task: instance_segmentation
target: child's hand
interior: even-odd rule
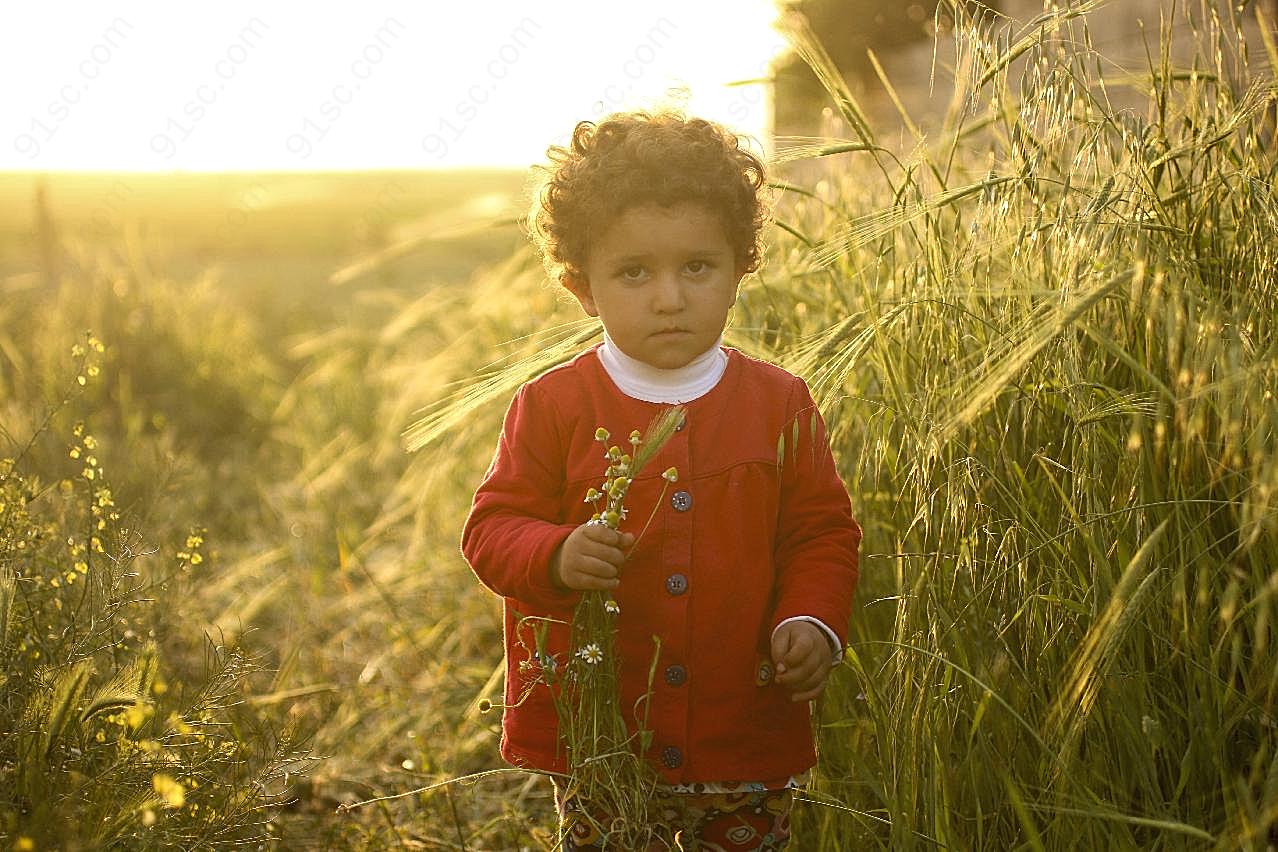
[[[782,625],[772,635],[771,652],[776,674],[776,682],[791,692],[791,700],[796,702],[810,700],[819,696],[823,690],[833,661],[830,643],[819,627],[809,621],[793,621]]]
[[[549,570],[552,581],[557,585],[571,590],[603,590],[615,588],[619,583],[618,574],[625,557],[625,549],[631,546],[636,538],[630,533],[622,533],[600,524],[584,524],[573,531],[552,557]]]

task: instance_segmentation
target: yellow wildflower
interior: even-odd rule
[[[153,787],[160,796],[169,807],[180,808],[185,804],[185,789],[183,785],[165,773],[157,773],[153,778]]]

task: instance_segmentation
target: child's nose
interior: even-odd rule
[[[653,294],[653,308],[659,313],[670,313],[682,310],[685,304],[683,284],[675,274],[663,274],[656,279]]]

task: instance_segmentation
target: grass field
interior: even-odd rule
[[[998,21],[958,29],[955,109],[941,129],[896,149],[828,72],[834,108],[825,139],[780,139],[776,220],[764,269],[748,280],[730,325],[730,342],[805,376],[822,404],[864,534],[862,580],[848,654],[819,706],[821,766],[796,818],[796,849],[1265,849],[1277,841],[1278,537],[1278,225],[1274,50],[1244,58],[1235,46],[1237,21],[1200,14],[1188,3],[1200,50],[1186,65],[1157,54],[1124,83],[1123,110],[1111,104],[1106,63],[1088,49],[1087,16],[1066,10],[997,38]],[[522,174],[371,174],[308,176],[54,176],[0,175],[0,459],[0,563],[0,840],[42,848],[200,847],[538,849],[550,842],[549,784],[499,767],[497,718],[478,709],[501,688],[500,610],[459,559],[455,539],[514,386],[583,345],[593,327],[547,284],[519,233]],[[337,813],[337,807],[479,774],[483,776]],[[822,52],[796,31],[796,44],[822,73]]]

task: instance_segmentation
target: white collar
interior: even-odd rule
[[[703,396],[716,386],[726,370],[728,359],[727,353],[721,348],[722,337],[707,351],[682,367],[670,369],[657,368],[633,358],[622,352],[605,332],[604,341],[597,351],[600,362],[611,379],[624,394],[641,401],[672,404],[689,402]]]

